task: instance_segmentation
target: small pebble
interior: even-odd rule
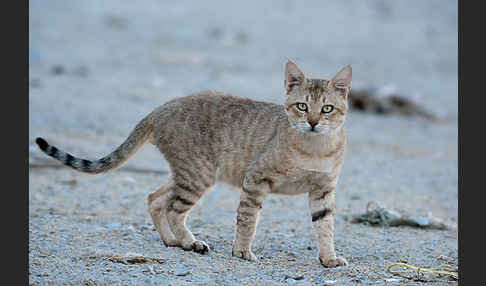
[[[189,274],[190,274],[190,270],[186,269],[180,269],[178,270],[177,270],[173,273],[177,276],[185,276]]]
[[[357,200],[361,199],[361,196],[357,195],[352,195],[350,198],[350,200]]]
[[[60,75],[66,72],[66,71],[63,65],[57,64],[58,65],[54,65],[51,69],[51,73],[54,75]]]

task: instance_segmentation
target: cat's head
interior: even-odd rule
[[[285,108],[291,125],[303,133],[310,135],[329,134],[341,127],[344,123],[348,107],[348,97],[352,75],[352,69],[350,65],[346,66],[334,76],[331,80],[307,78],[300,68],[293,62],[289,60],[286,65],[285,74],[285,85],[286,93]]]

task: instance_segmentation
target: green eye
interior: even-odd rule
[[[298,109],[302,111],[307,111],[307,105],[304,103],[298,103],[297,106]]]
[[[324,105],[322,108],[322,112],[325,113],[330,113],[333,109],[334,107],[331,105]]]

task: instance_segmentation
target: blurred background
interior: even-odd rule
[[[346,64],[353,66],[352,90],[375,88],[396,92],[445,119],[446,123],[437,123],[421,118],[351,112],[347,119],[348,149],[336,197],[339,214],[360,213],[369,201],[422,214],[431,213],[445,220],[457,221],[457,202],[458,30],[457,1],[446,0],[410,1],[361,0],[335,1],[169,1],[85,0],[81,1],[29,0],[29,114],[30,164],[54,163],[37,150],[33,140],[40,135],[60,148],[85,158],[94,158],[106,155],[121,143],[141,118],[168,100],[203,90],[212,89],[250,98],[280,103],[284,100],[284,66],[288,59],[295,61],[309,77],[329,79]],[[166,171],[167,166],[154,147],[146,146],[128,162],[126,166]],[[36,173],[30,169],[30,207],[42,211],[45,203]],[[457,257],[457,236],[444,237],[442,233],[436,233],[431,244],[438,255],[449,249]],[[81,178],[87,183],[101,183],[99,179],[67,170],[51,171],[42,175],[52,178]],[[142,219],[149,222],[144,197],[156,188],[159,180],[155,178],[138,190]],[[290,209],[302,209],[302,219],[307,223],[306,197],[282,198]],[[217,205],[226,187],[218,186],[204,199]],[[388,248],[409,243],[404,232],[394,241],[388,241],[380,247]],[[237,195],[233,194],[234,199],[228,211],[227,226],[233,224]],[[211,223],[213,213],[202,211],[202,220]],[[269,209],[266,220],[269,224],[277,214]],[[353,235],[342,238],[342,245],[349,245]],[[116,174],[107,176],[102,181],[116,180]],[[337,219],[338,231],[345,222]],[[416,245],[418,251],[424,251],[423,245]],[[86,203],[85,208],[100,207]],[[418,232],[417,241],[425,241]]]

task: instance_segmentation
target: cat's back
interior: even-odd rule
[[[202,92],[171,100],[155,110],[152,114],[154,125],[167,124],[171,121],[179,127],[183,125],[188,128],[193,129],[204,130],[210,127],[218,129],[231,127],[233,125],[238,125],[242,127],[245,124],[250,124],[256,120],[284,119],[285,117],[284,109],[282,105],[240,97],[215,91],[204,91]]]
[[[187,112],[194,111],[205,111],[201,116],[211,116],[218,117],[218,115],[224,116],[226,114],[234,112],[239,112],[243,115],[260,113],[265,112],[269,112],[277,114],[283,112],[283,106],[273,103],[235,96],[231,94],[214,91],[204,91],[176,99],[175,99],[167,104],[177,106]],[[218,112],[217,114],[213,114],[210,112]]]
[[[283,106],[273,103],[254,100],[213,91],[205,91],[172,100],[161,106],[152,112],[153,136],[160,148],[164,149],[168,148],[204,150],[206,151],[210,149],[218,154],[231,153],[248,152],[253,155],[261,146],[275,135],[280,124],[287,121]]]

